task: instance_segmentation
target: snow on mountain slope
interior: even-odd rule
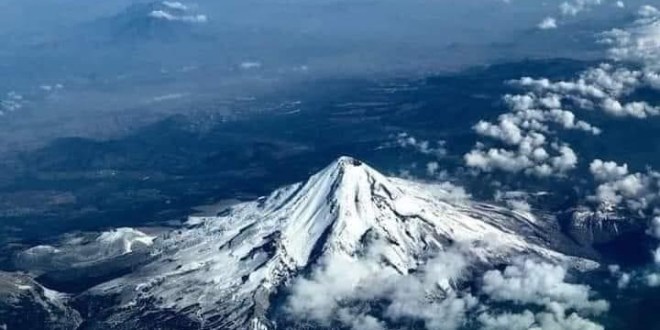
[[[267,316],[273,295],[302,272],[309,271],[321,260],[338,257],[356,259],[375,250],[382,267],[403,274],[413,272],[434,254],[453,245],[470,246],[469,251],[478,262],[493,264],[506,261],[515,256],[530,255],[543,259],[586,265],[591,263],[582,259],[568,257],[551,249],[557,243],[554,229],[545,227],[534,218],[504,208],[457,198],[452,192],[438,185],[424,184],[384,176],[360,161],[347,157],[341,157],[307,181],[282,188],[256,201],[239,204],[215,217],[191,217],[186,227],[157,238],[152,246],[154,259],[131,274],[94,287],[82,299],[115,298],[108,309],[98,311],[94,324],[99,328],[145,328],[143,313],[159,313],[161,322],[169,321],[180,324],[182,318],[200,328],[243,329],[267,329],[274,326]]]
[[[74,235],[62,241],[57,247],[48,245],[39,245],[23,251],[16,256],[15,263],[18,268],[28,270],[32,273],[39,274],[44,272],[68,269],[87,266],[104,262],[133,252],[137,250],[143,250],[152,245],[155,237],[132,228],[117,228],[103,232],[92,237],[88,235]]]
[[[60,330],[72,330],[77,328],[82,321],[81,316],[66,304],[67,297],[60,293],[48,289],[42,286],[25,274],[0,272],[0,329],[37,329],[42,328]]]

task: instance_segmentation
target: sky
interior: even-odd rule
[[[251,97],[266,90],[302,80],[353,77],[372,79],[387,77],[416,77],[451,72],[478,65],[515,61],[527,58],[561,57],[579,59],[603,58],[603,47],[593,35],[631,19],[637,4],[631,0],[622,6],[613,1],[576,0],[566,1],[506,0],[429,1],[423,0],[249,0],[162,2],[135,1],[29,0],[0,0],[0,41],[5,46],[0,51],[0,96],[6,103],[0,123],[4,134],[3,141],[10,141],[14,148],[33,147],[55,137],[74,134],[91,135],[90,122],[130,112],[148,122],[183,110],[198,101],[218,101],[241,97]],[[157,110],[150,101],[174,95],[189,106]]]

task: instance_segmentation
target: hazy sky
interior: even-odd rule
[[[32,135],[58,126],[59,118],[83,118],[78,115],[84,111],[93,118],[143,105],[146,96],[187,95],[192,99],[206,97],[222,98],[236,90],[247,93],[273,81],[281,84],[289,79],[321,79],[325,77],[346,76],[366,78],[391,75],[416,77],[483,64],[539,57],[593,58],[603,56],[602,47],[596,44],[596,34],[628,21],[639,5],[628,0],[622,9],[616,1],[578,0],[560,1],[508,0],[230,0],[218,1],[204,0],[175,2],[56,0],[0,0],[0,58],[0,100],[5,102],[4,116],[0,117],[0,127],[15,140],[14,131],[20,128]],[[33,121],[39,122],[40,130],[30,126]]]

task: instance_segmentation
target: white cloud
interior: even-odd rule
[[[481,324],[481,330],[530,330],[536,321],[534,313],[527,310],[521,313],[504,313],[497,315],[493,315],[486,313],[479,315],[478,320]]]
[[[507,205],[514,210],[524,212],[530,212],[531,208],[530,204],[526,201],[522,200],[507,200]]]
[[[490,149],[486,151],[478,149],[474,149],[465,155],[464,158],[467,165],[488,172],[495,170],[501,170],[516,173],[532,166],[533,162],[526,156],[517,154],[515,152],[502,149]]]
[[[552,17],[545,17],[537,26],[538,28],[542,30],[555,29],[558,27],[556,19]]]
[[[566,1],[560,4],[560,10],[562,15],[569,16],[575,16],[581,12],[588,9],[590,7],[596,6],[601,4],[603,0],[574,0],[572,1]]]
[[[170,21],[176,21],[190,23],[207,23],[208,19],[206,15],[199,14],[195,15],[176,15],[164,10],[155,10],[149,13],[149,17],[159,19]]]
[[[640,18],[631,26],[624,29],[613,29],[603,34],[603,42],[610,45],[609,53],[614,60],[621,61],[628,61],[642,64],[646,67],[656,70],[660,67],[660,43],[659,39],[660,35],[660,12],[654,7],[646,5],[640,9],[638,14]]]
[[[516,313],[505,312],[497,314],[488,311],[480,314],[478,318],[482,329],[489,330],[556,330],[560,329],[599,330],[604,329],[600,325],[582,317],[577,313],[598,314],[604,312],[609,309],[609,304],[604,300],[592,300],[593,294],[589,286],[566,282],[567,269],[562,266],[528,259],[519,259],[502,271],[492,270],[485,273],[482,278],[482,292],[488,296],[491,300],[503,302],[511,302],[519,306],[532,305],[542,306],[545,310],[538,312],[533,312],[529,309]]]
[[[436,162],[435,161],[427,163],[427,174],[431,175],[432,176],[436,174],[439,169],[439,164]]]
[[[477,134],[497,140],[508,146],[507,148],[492,148],[484,150],[483,145],[479,144],[463,157],[468,166],[485,171],[499,170],[517,173],[522,172],[528,175],[544,176],[562,176],[575,167],[578,160],[577,155],[569,145],[560,141],[554,142],[549,144],[546,136],[556,134],[558,129],[583,131],[595,135],[601,134],[600,129],[582,120],[578,120],[573,112],[563,109],[563,97],[555,91],[544,91],[515,95],[505,95],[503,99],[509,108],[510,112],[500,115],[495,123],[480,120],[473,128]],[[524,78],[517,83],[527,86],[541,85],[545,88],[552,85],[549,81],[535,81],[530,78]]]
[[[167,7],[171,9],[179,10],[183,11],[187,11],[189,9],[188,6],[180,2],[170,1],[163,1],[162,4]]]
[[[645,18],[652,17],[660,15],[660,11],[656,8],[650,5],[643,5],[638,12],[640,16],[645,17]]]
[[[655,238],[660,239],[660,216],[657,216],[652,219],[649,227],[648,234]]]
[[[538,92],[549,92],[561,94],[563,98],[570,99],[583,108],[592,108],[596,106],[612,116],[644,118],[660,114],[660,108],[644,102],[636,101],[624,103],[618,100],[622,96],[628,95],[643,86],[653,87],[658,86],[659,78],[658,74],[648,69],[640,70],[630,70],[626,68],[616,67],[610,64],[601,64],[600,66],[586,70],[576,80],[553,82],[545,78],[537,79],[525,77],[513,82],[519,86],[531,88]]]
[[[654,273],[650,273],[645,276],[645,280],[647,285],[651,287],[656,287],[660,286],[660,274]]]
[[[492,299],[498,301],[509,301],[521,304],[535,304],[545,306],[554,303],[560,304],[564,307],[596,313],[604,312],[610,307],[605,300],[591,300],[592,293],[589,287],[585,285],[566,283],[567,271],[563,266],[526,259],[518,260],[503,271],[493,270],[486,272],[483,276],[483,286],[482,291]]]
[[[649,105],[647,102],[633,102],[622,104],[617,100],[612,98],[607,98],[602,101],[601,106],[604,111],[615,116],[625,117],[628,116],[639,118],[645,118],[649,116],[654,116],[660,114],[660,108],[658,107]]]
[[[0,116],[5,114],[19,110],[24,107],[24,100],[23,96],[15,92],[11,91],[6,94],[4,98],[0,98]]]
[[[527,175],[533,175],[541,177],[554,176],[560,176],[571,170],[576,166],[578,159],[574,151],[567,145],[550,144],[550,148],[555,152],[555,156],[550,156],[545,148],[540,146],[536,146],[528,141],[524,141],[519,146],[517,150],[509,150],[498,148],[492,148],[485,150],[479,146],[464,155],[465,165],[487,172],[498,170],[515,173],[521,172]]]
[[[411,319],[423,321],[428,329],[456,329],[464,322],[466,314],[478,304],[477,299],[469,294],[459,294],[452,283],[464,277],[469,261],[465,254],[459,250],[442,251],[414,274],[403,275],[382,264],[376,256],[370,254],[360,259],[354,259],[346,256],[334,255],[325,260],[308,278],[297,279],[292,286],[291,294],[287,302],[287,312],[297,318],[311,320],[327,326],[337,322],[355,329],[373,328],[378,329],[383,326],[382,320],[392,320]],[[370,316],[363,311],[352,311],[349,306],[357,302],[374,302],[383,301],[387,303],[384,313],[378,315],[374,310]]]
[[[250,69],[256,69],[261,68],[262,65],[261,62],[253,61],[245,61],[241,63],[240,64],[241,69],[249,70]]]
[[[628,174],[628,169],[627,164],[619,165],[615,162],[611,161],[603,161],[599,159],[594,159],[590,165],[590,171],[596,180],[601,181],[610,181],[617,180],[623,177]]]
[[[605,162],[597,159],[592,162],[590,166],[591,172],[595,179],[601,182],[597,187],[594,195],[588,198],[599,203],[601,209],[607,209],[612,207],[621,205],[625,206],[631,210],[640,211],[648,210],[655,206],[660,199],[660,173],[650,170],[645,173],[628,173],[627,164],[619,165],[614,162]]]
[[[399,147],[406,148],[411,148],[423,154],[435,156],[437,158],[441,158],[447,155],[447,151],[445,147],[446,141],[440,140],[433,142],[419,139],[407,133],[403,132],[396,135],[396,143]]]
[[[576,313],[570,313],[568,316],[564,307],[558,304],[554,303],[549,305],[545,312],[534,313],[528,310],[526,310],[521,313],[505,313],[497,315],[492,315],[485,313],[480,315],[478,319],[480,322],[483,330],[603,330],[604,327],[580,316]]]
[[[628,287],[628,286],[632,280],[632,274],[628,273],[621,271],[621,270],[620,266],[616,265],[610,265],[609,264],[608,269],[611,275],[617,279],[617,288],[622,289]]]
[[[516,211],[530,213],[532,208],[528,201],[527,201],[530,195],[523,191],[503,191],[497,190],[494,196],[495,201],[507,203],[506,204],[508,207]]]
[[[602,64],[584,71],[576,78],[571,80],[555,81],[545,78],[523,77],[511,83],[527,90],[524,94],[503,96],[510,112],[500,115],[495,122],[479,121],[473,128],[477,134],[499,141],[507,147],[485,148],[481,142],[463,157],[467,165],[483,171],[499,170],[530,175],[544,176],[563,175],[577,165],[577,155],[569,145],[556,138],[552,144],[548,145],[550,139],[562,129],[579,130],[598,136],[601,130],[587,122],[577,119],[570,106],[588,110],[599,109],[602,113],[616,117],[644,118],[660,115],[660,108],[645,101],[622,101],[623,97],[629,96],[643,86],[660,90],[660,73],[655,69],[660,69],[660,12],[653,7],[645,6],[639,11],[640,18],[631,26],[625,29],[615,29],[602,35],[602,40],[610,46],[609,53],[616,62]],[[630,202],[633,197],[643,197],[641,187],[644,176],[628,175],[612,182],[601,184],[596,199],[616,204],[626,199]],[[572,15],[601,2],[596,0],[576,0],[562,4],[565,14]],[[628,69],[620,62],[634,62],[638,64],[637,69]],[[636,198],[638,207],[643,207],[645,200]],[[593,168],[591,172],[608,170],[605,168]]]

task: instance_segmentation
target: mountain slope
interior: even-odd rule
[[[67,296],[45,288],[26,275],[17,273],[0,272],[0,329],[38,329],[71,330],[76,329],[82,320],[78,312],[67,306]]]
[[[282,188],[257,201],[239,204],[215,217],[192,217],[185,228],[155,239],[153,247],[154,260],[128,275],[92,288],[78,299],[88,306],[96,306],[89,311],[93,317],[88,322],[88,328],[149,328],[146,320],[157,320],[162,328],[193,327],[228,329],[267,329],[274,326],[267,317],[273,296],[299,274],[310,271],[321,260],[334,257],[359,258],[367,253],[376,255],[382,266],[402,274],[413,272],[436,252],[458,244],[468,246],[475,259],[482,263],[493,264],[508,261],[512,256],[531,255],[544,259],[585,264],[583,259],[568,257],[553,250],[553,245],[560,243],[554,229],[541,226],[536,219],[498,207],[457,198],[451,191],[439,186],[417,183],[384,176],[360,161],[346,157],[341,157],[305,182]]]

